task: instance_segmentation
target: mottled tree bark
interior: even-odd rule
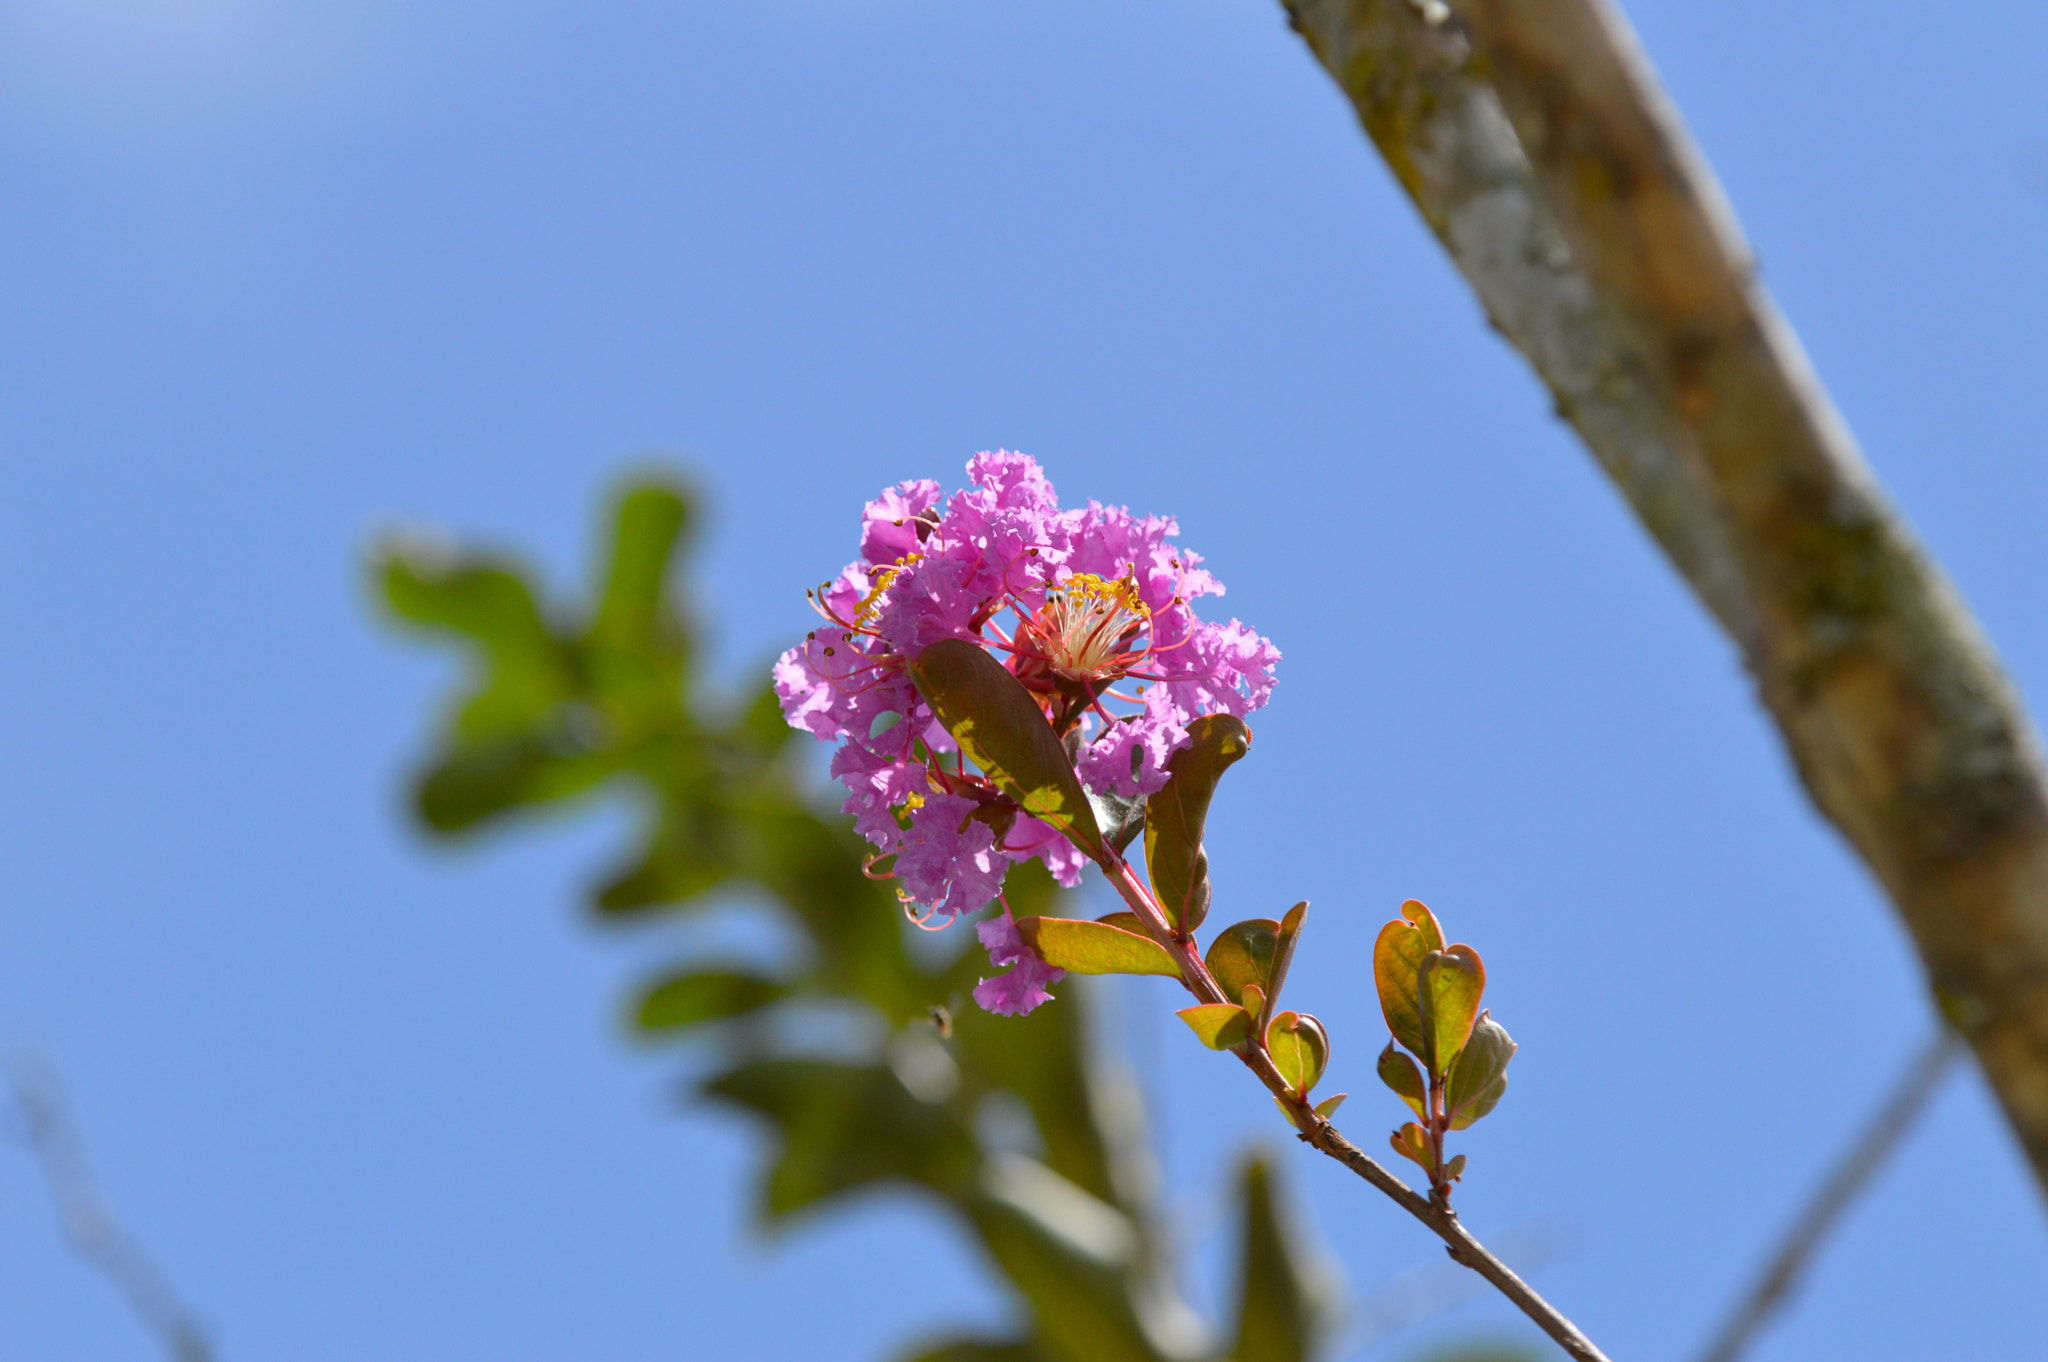
[[[1354,105],[1369,134],[1508,340],[1530,360],[1557,403],[1739,650],[1814,802],[1851,842],[1885,887],[1914,938],[1939,1007],[1969,1040],[2040,1180],[2048,1185],[2048,798],[2036,736],[1982,631],[1881,491],[1791,332],[1761,286],[1730,209],[1618,12],[1601,0],[1285,0],[1293,23]]]

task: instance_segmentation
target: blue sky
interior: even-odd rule
[[[1494,1008],[1522,1044],[1513,1094],[1473,1138],[1464,1213],[1483,1235],[1566,1217],[1580,1250],[1538,1281],[1617,1358],[1683,1358],[1930,1023],[1908,947],[1867,877],[1805,806],[1732,655],[1492,333],[1307,54],[1269,3],[396,5],[223,0],[0,0],[0,697],[0,1045],[35,1048],[63,1070],[112,1202],[214,1330],[224,1359],[876,1358],[923,1324],[1002,1317],[965,1244],[906,1203],[872,1203],[770,1245],[743,1229],[748,1129],[674,1104],[683,1060],[626,1041],[621,997],[697,928],[601,932],[576,902],[629,824],[620,808],[446,853],[410,834],[397,795],[450,668],[378,627],[357,574],[367,536],[398,519],[525,550],[559,583],[581,583],[597,502],[625,466],[671,460],[705,487],[716,517],[696,575],[721,675],[739,684],[805,626],[801,590],[851,556],[860,499],[999,445],[1037,454],[1064,494],[1171,512],[1232,590],[1226,605],[1283,648],[1282,683],[1211,824],[1221,912],[1316,903],[1292,990],[1328,1022],[1361,1138],[1397,1114],[1369,1080],[1379,1021],[1360,967],[1376,926],[1412,894],[1487,954]],[[1995,0],[1948,24],[1901,3],[1654,0],[1629,10],[1726,184],[1776,291],[1885,480],[1973,603],[2029,696],[2048,697],[2044,315],[2048,299],[2048,10]],[[1953,1083],[1758,1359],[2010,1355],[2048,1332],[2044,1206],[1973,1073]],[[1176,1214],[1197,1247],[1191,1291],[1214,1298],[1222,1172],[1248,1140],[1279,1136],[1269,1102],[1166,1019],[1166,991],[1134,983],[1114,1000],[1159,1105]],[[0,1144],[0,1357],[111,1360],[155,1355],[104,1283],[64,1251],[27,1154]],[[1297,1157],[1287,1172],[1356,1292],[1439,1256],[1421,1233],[1338,1171]],[[1371,1356],[1516,1322],[1482,1300]]]

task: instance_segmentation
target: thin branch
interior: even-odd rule
[[[1350,1142],[1301,1095],[1296,1094],[1273,1062],[1257,1025],[1247,1043],[1234,1052],[1270,1091],[1298,1130],[1299,1139],[1340,1162],[1395,1202],[1444,1240],[1451,1259],[1479,1273],[1573,1357],[1583,1362],[1608,1362],[1604,1355],[1569,1319],[1540,1296],[1466,1230],[1448,1203],[1422,1196]],[[1152,894],[1114,850],[1100,857],[1101,867],[1148,932],[1180,964],[1183,985],[1203,1003],[1231,1002],[1190,940],[1177,938]]]
[[[101,1270],[119,1289],[150,1332],[156,1336],[174,1362],[210,1362],[212,1352],[199,1325],[183,1307],[151,1260],[114,1220],[92,1174],[84,1142],[71,1119],[57,1076],[48,1066],[19,1056],[11,1067],[15,1097],[27,1142],[42,1166],[63,1233],[76,1252]]]
[[[1890,1095],[1798,1215],[1750,1291],[1746,1293],[1701,1356],[1701,1362],[1735,1362],[1764,1324],[1787,1303],[1820,1246],[1850,1205],[1893,1152],[1938,1089],[1962,1047],[1953,1030],[1946,1027],[1915,1057]]]
[[[1940,1010],[1967,1038],[2042,1183],[2048,1186],[2048,786],[2035,733],[1982,631],[1888,501],[1766,291],[1723,195],[1620,14],[1605,0],[1354,0],[1285,0],[1289,14],[1504,335],[1524,354],[1645,525],[1735,643],[1811,797],[1881,880],[1913,937]]]

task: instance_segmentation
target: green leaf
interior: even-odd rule
[[[483,673],[456,715],[455,732],[465,744],[522,732],[574,693],[569,657],[543,619],[527,581],[515,565],[486,559],[458,560],[395,541],[382,547],[374,563],[384,599],[393,614],[410,623],[463,636],[480,647]]]
[[[972,1187],[981,1159],[972,1136],[946,1108],[917,1101],[888,1068],[789,1059],[746,1062],[704,1083],[705,1094],[761,1113],[777,1127],[780,1141],[763,1188],[762,1215],[774,1222],[821,1202],[878,1182],[895,1181],[927,1185],[949,1195],[965,1195]]]
[[[1128,910],[1121,910],[1098,917],[1095,921],[1140,935],[1148,935],[1142,921],[1135,912]]]
[[[1281,1206],[1269,1160],[1256,1156],[1246,1162],[1243,1177],[1244,1220],[1239,1283],[1236,1342],[1230,1354],[1232,1362],[1310,1362],[1320,1351],[1329,1303],[1326,1281],[1306,1249],[1303,1235]]]
[[[1277,999],[1284,986],[1300,936],[1309,904],[1305,899],[1293,906],[1280,921],[1274,958],[1271,968],[1268,989],[1271,996]]]
[[[1329,1055],[1329,1039],[1321,1023],[1310,1014],[1282,1011],[1273,1018],[1267,1029],[1266,1042],[1275,1067],[1296,1093],[1305,1096],[1315,1085],[1326,1067]]]
[[[1390,1137],[1391,1146],[1395,1153],[1418,1164],[1427,1172],[1432,1171],[1433,1163],[1428,1134],[1421,1126],[1413,1122],[1402,1124]]]
[[[1326,1121],[1331,1120],[1348,1096],[1348,1093],[1338,1093],[1315,1105],[1314,1112]]]
[[[1489,1114],[1498,1104],[1507,1089],[1508,1083],[1507,1076],[1503,1073],[1485,1089],[1461,1108],[1451,1119],[1450,1128],[1454,1130],[1465,1130]]]
[[[1224,1003],[1200,1005],[1180,1010],[1175,1013],[1187,1023],[1204,1045],[1219,1051],[1231,1048],[1244,1042],[1251,1035],[1252,1017],[1244,1008],[1234,1004]]]
[[[751,1013],[786,996],[789,989],[778,981],[737,970],[707,969],[681,973],[664,980],[644,992],[634,1012],[635,1025],[645,1031],[671,1031]]]
[[[1141,1209],[1129,1199],[1132,1185],[1123,1170],[1134,1161],[1150,1158],[1141,1120],[1102,1118],[1104,1103],[1122,1100],[1122,1090],[1105,1088],[1097,1071],[1089,1064],[1090,996],[1085,987],[1063,986],[1058,1006],[1039,1007],[1026,1017],[997,1017],[964,999],[954,1014],[953,1052],[969,1082],[983,1082],[1013,1094],[1028,1107],[1044,1145],[1042,1160],[1057,1173],[1099,1198],[1138,1213]],[[1022,911],[1036,900],[1051,901],[1052,881],[1036,861],[1012,869],[1013,889],[1005,891],[1014,910]],[[965,970],[957,986],[963,994],[988,967],[978,951],[961,954]]]
[[[1459,1117],[1491,1094],[1492,1100],[1485,1103],[1488,1112],[1505,1089],[1505,1070],[1517,1047],[1504,1029],[1483,1010],[1473,1026],[1469,1039],[1450,1070],[1445,1093],[1446,1111],[1453,1119],[1453,1128],[1464,1129],[1486,1113],[1480,1110],[1460,1125]]]
[[[1425,1078],[1415,1061],[1407,1054],[1397,1049],[1391,1040],[1378,1058],[1377,1073],[1385,1085],[1410,1106],[1417,1116],[1426,1116],[1427,1087]]]
[[[1420,1054],[1431,1074],[1445,1074],[1463,1048],[1475,1022],[1485,984],[1485,970],[1477,952],[1467,945],[1459,944],[1426,954],[1419,972],[1420,1017],[1425,1048]]]
[[[415,789],[415,812],[431,831],[443,834],[461,832],[514,809],[566,799],[591,789],[616,772],[616,764],[607,757],[583,755],[530,732],[487,740],[455,749],[420,777]]]
[[[1025,811],[1058,829],[1086,854],[1099,861],[1108,854],[1098,824],[1068,756],[1041,708],[1015,676],[986,650],[963,639],[952,638],[930,644],[910,665],[911,676],[932,710],[969,759]]]
[[[1205,963],[1228,997],[1242,998],[1246,987],[1256,985],[1269,1001],[1278,994],[1271,981],[1278,950],[1281,923],[1272,919],[1250,919],[1233,924],[1217,935],[1206,952]]]
[[[1444,1173],[1446,1181],[1455,1181],[1460,1178],[1467,1164],[1467,1156],[1463,1154],[1458,1154],[1446,1161]]]
[[[589,637],[610,646],[647,651],[673,649],[677,641],[667,614],[666,579],[675,548],[690,519],[690,506],[679,488],[649,482],[629,489],[619,499],[614,514],[610,559]]]
[[[1242,720],[1226,713],[1200,716],[1187,725],[1191,743],[1169,758],[1167,784],[1146,800],[1145,857],[1153,891],[1178,933],[1193,932],[1207,915],[1212,895],[1206,855],[1202,845],[1206,816],[1222,772],[1248,752],[1252,734]]]
[[[1077,974],[1141,974],[1180,978],[1180,971],[1171,954],[1148,937],[1098,922],[1027,916],[1016,923],[1020,936],[1045,962]]]
[[[1423,1038],[1418,985],[1420,966],[1427,953],[1442,948],[1442,935],[1434,917],[1420,901],[1410,900],[1402,905],[1403,920],[1388,922],[1379,933],[1373,953],[1374,978],[1383,1015],[1394,1038],[1427,1063],[1428,1049]]]
[[[1170,1342],[1173,1321],[1162,1312],[1158,1294],[1143,1277],[1137,1228],[1128,1217],[1033,1160],[1016,1155],[997,1155],[984,1162],[977,1193],[962,1203],[990,1253],[1012,1285],[1033,1307],[1037,1329],[1051,1355],[1083,1362],[1160,1362],[1176,1353]]]

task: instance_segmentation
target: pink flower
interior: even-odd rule
[[[1000,915],[979,925],[976,932],[995,966],[1014,965],[1007,973],[979,980],[973,992],[976,1002],[987,1011],[1003,1015],[1025,1015],[1052,997],[1046,987],[1063,979],[1065,971],[1044,962],[1024,944],[1006,905]]]
[[[943,499],[935,481],[907,481],[885,490],[862,511],[859,559],[811,595],[825,622],[775,664],[774,685],[790,724],[843,746],[831,762],[857,829],[877,848],[876,873],[893,874],[903,898],[942,918],[976,910],[998,896],[1008,865],[1039,857],[1063,885],[1076,885],[1086,857],[1054,828],[1024,814],[984,774],[963,768],[953,743],[909,680],[908,663],[938,639],[967,639],[999,656],[1041,708],[1055,733],[1079,744],[1076,771],[1089,789],[1133,797],[1158,791],[1193,718],[1210,713],[1249,714],[1270,697],[1278,650],[1234,619],[1221,625],[1198,618],[1194,601],[1224,592],[1198,556],[1178,545],[1174,520],[1096,504],[1063,512],[1044,470],[1026,455],[997,450],[969,460],[969,486]],[[1012,972],[981,986],[1006,1011],[1029,1011],[1057,973],[1025,952]]]

